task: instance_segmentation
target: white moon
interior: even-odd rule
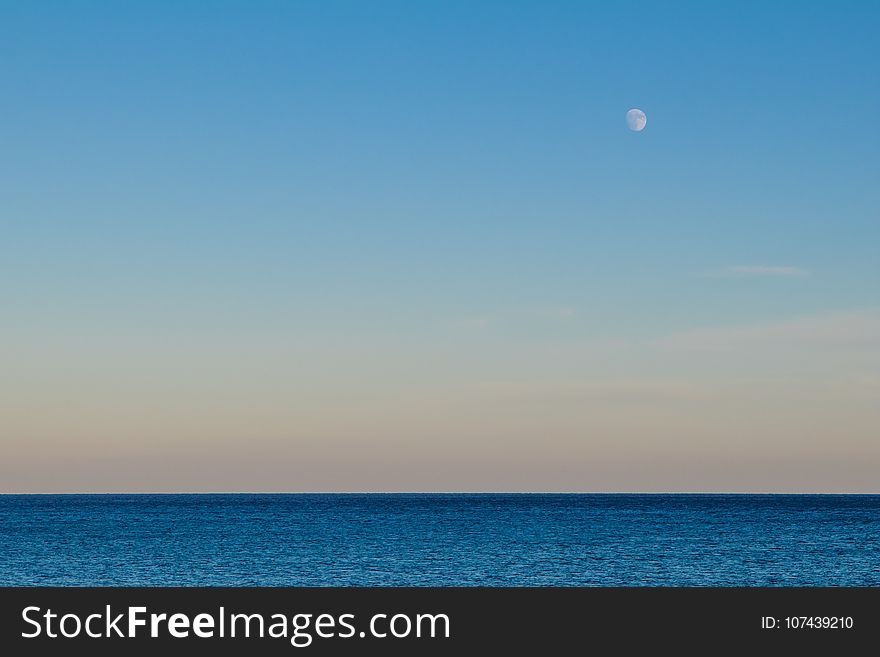
[[[628,128],[633,131],[640,131],[644,129],[647,122],[647,118],[645,114],[642,110],[635,108],[628,110],[626,116],[626,120]]]

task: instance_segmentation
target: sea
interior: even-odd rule
[[[0,586],[743,586],[880,586],[880,495],[526,494],[238,494],[106,495],[0,495]]]

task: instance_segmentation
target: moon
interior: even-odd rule
[[[627,127],[632,131],[642,131],[645,127],[647,122],[647,118],[645,114],[642,110],[635,108],[628,110],[626,117]]]

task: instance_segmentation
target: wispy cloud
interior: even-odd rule
[[[490,324],[490,319],[487,317],[465,317],[454,321],[453,326],[460,329],[475,330],[486,329]]]
[[[704,401],[713,394],[703,384],[667,379],[635,378],[622,380],[610,378],[602,381],[561,382],[533,381],[527,383],[519,382],[497,382],[483,383],[474,387],[475,393],[511,402],[540,401],[577,401],[582,402],[593,401],[605,403],[612,402],[637,403],[679,401]]]
[[[775,348],[796,345],[809,346],[813,348],[848,347],[853,348],[880,347],[880,311],[867,310],[865,311],[803,317],[781,322],[730,327],[704,328],[673,334],[659,341],[660,346],[667,349],[704,350],[724,350],[748,345]]]
[[[809,275],[809,270],[794,266],[748,265],[736,265],[704,273],[704,277],[715,278],[749,278],[766,277],[789,278],[801,278]]]
[[[550,309],[548,313],[551,318],[562,320],[568,319],[574,316],[575,312],[575,308],[568,306],[559,306]]]

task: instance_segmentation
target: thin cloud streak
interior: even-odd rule
[[[456,320],[452,322],[453,326],[460,329],[473,330],[480,330],[485,329],[490,325],[491,321],[489,317],[469,317]]]
[[[739,265],[735,266],[731,266],[718,270],[705,273],[703,276],[709,278],[752,278],[765,277],[788,278],[802,278],[810,275],[809,270],[794,266],[747,265]]]
[[[809,316],[773,323],[747,325],[735,327],[723,327],[703,328],[680,332],[661,339],[658,343],[661,348],[674,350],[721,350],[746,345],[786,346],[797,345],[807,345],[814,348],[825,347],[880,347],[880,311],[866,309],[866,311]]]

